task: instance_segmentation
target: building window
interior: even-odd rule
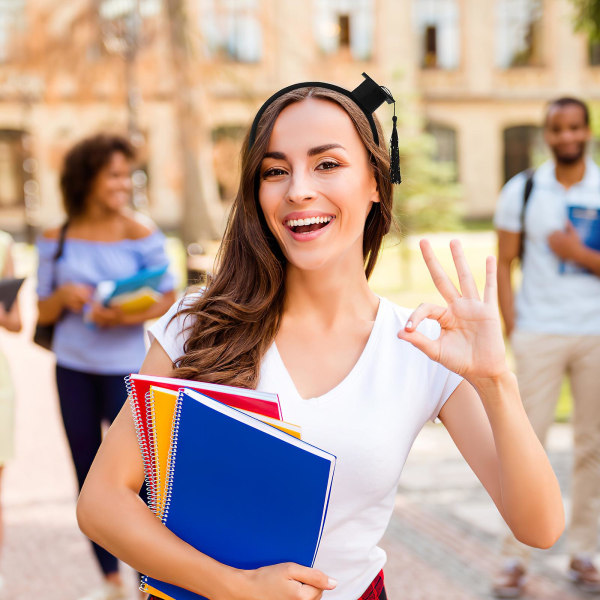
[[[14,35],[23,31],[25,27],[25,0],[0,1],[0,62],[5,62],[10,59],[11,53],[11,45]]]
[[[433,137],[435,144],[434,151],[432,155],[433,160],[441,166],[450,170],[449,181],[458,181],[459,177],[458,172],[458,161],[457,140],[456,129],[439,124],[430,122],[426,126],[425,131]]]
[[[540,163],[548,154],[543,139],[543,127],[539,126],[525,125],[506,128],[503,133],[504,151],[504,181],[507,181],[518,173]]]
[[[419,36],[420,62],[423,68],[455,69],[459,66],[460,56],[459,23],[459,11],[456,0],[416,0],[414,7],[415,26]]]
[[[209,57],[220,57],[244,63],[253,63],[261,61],[263,49],[262,28],[260,17],[260,0],[201,0],[199,13],[200,17],[200,26],[205,43],[205,47]]]
[[[351,57],[357,60],[368,60],[372,57],[374,24],[374,0],[315,0],[314,26],[317,43],[322,52],[329,55],[338,53],[346,49],[350,52]]]
[[[162,0],[100,0],[99,13],[101,18],[109,20],[122,18],[134,14],[138,11],[139,16],[143,18],[155,16],[160,14]]]
[[[496,7],[496,65],[501,68],[508,68],[524,66],[538,66],[542,65],[541,48],[541,38],[542,0],[497,0]]]

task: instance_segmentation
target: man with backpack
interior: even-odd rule
[[[574,404],[573,420],[574,446],[570,521],[567,544],[570,560],[567,575],[583,591],[600,594],[600,574],[592,561],[598,538],[598,519],[600,515],[600,169],[585,153],[591,135],[587,105],[575,98],[559,98],[548,105],[544,126],[544,137],[553,157],[536,169],[520,173],[507,182],[501,192],[494,221],[498,237],[498,284],[500,308],[513,351],[523,404],[535,431],[543,444],[553,419],[564,376],[569,377]],[[528,551],[512,535],[503,542],[504,567],[495,579],[492,591],[499,598],[517,598],[521,596],[526,578]],[[522,280],[518,294],[514,293],[511,267],[520,260]]]

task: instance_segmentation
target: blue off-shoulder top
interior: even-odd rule
[[[57,261],[53,260],[59,240],[40,237],[37,242],[39,260],[37,292],[40,300],[50,296],[53,291],[53,281],[55,287],[68,283],[78,283],[95,287],[100,281],[120,279],[134,275],[142,269],[161,267],[169,263],[165,250],[165,237],[158,229],[145,237],[136,239],[125,239],[114,242],[100,242],[66,237],[62,256]],[[94,327],[84,321],[83,313],[75,313],[67,310],[56,324],[52,348],[60,366],[89,373],[117,375],[138,371],[145,357],[144,324],[106,328]],[[158,291],[164,293],[174,289],[174,276],[167,271],[160,282]]]

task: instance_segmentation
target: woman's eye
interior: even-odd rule
[[[336,162],[332,161],[325,161],[321,163],[317,166],[318,171],[319,170],[330,170],[335,168],[339,166],[340,165]]]
[[[263,178],[274,177],[284,175],[286,174],[286,171],[280,168],[273,168],[266,170],[263,174]]]

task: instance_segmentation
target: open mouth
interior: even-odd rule
[[[284,222],[285,226],[289,228],[292,232],[301,234],[302,233],[308,233],[316,231],[325,227],[336,217],[330,215],[329,216],[313,217],[302,219],[291,219]]]

